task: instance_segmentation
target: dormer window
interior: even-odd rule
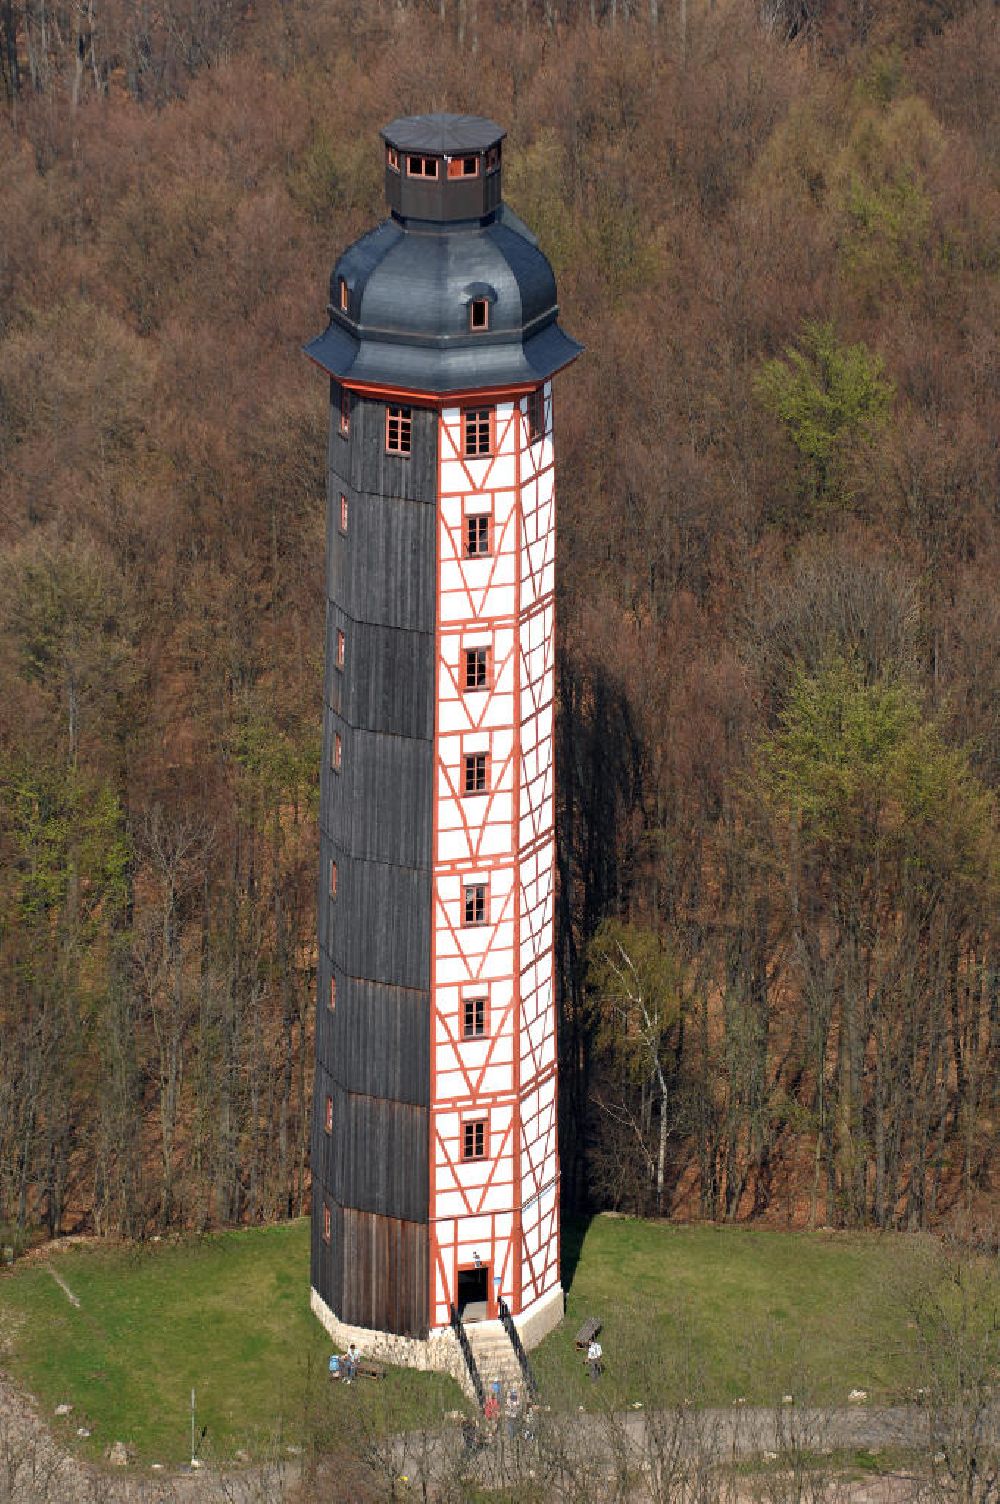
[[[479,173],[479,156],[473,155],[469,156],[453,157],[448,159],[448,175],[449,179],[477,177]]]
[[[349,304],[349,293],[348,286],[344,277],[339,277],[339,306],[342,311],[347,311]]]
[[[434,179],[438,178],[438,158],[423,155],[407,154],[407,175],[411,177]]]
[[[469,328],[473,331],[483,331],[489,329],[489,302],[484,297],[470,300],[469,307]]]
[[[388,146],[386,156],[387,164],[390,169],[396,172],[400,172],[400,162],[398,150],[392,146]]]

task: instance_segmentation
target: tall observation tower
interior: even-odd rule
[[[389,217],[343,253],[332,272],[329,327],[306,350],[331,378],[325,707],[319,914],[319,986],[313,1143],[312,1307],[338,1339],[362,1327],[365,1345],[429,1367],[451,1343],[452,1311],[489,1321],[502,1297],[529,1346],[560,1317],[556,1031],[553,984],[554,832],[554,494],[551,377],[581,350],[558,326],[554,274],[531,233],[501,201],[502,127],[476,116],[430,115],[396,120],[382,131]]]

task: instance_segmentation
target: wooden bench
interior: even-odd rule
[[[602,1328],[602,1322],[597,1318],[589,1317],[582,1324],[575,1338],[575,1346],[577,1350],[586,1350],[593,1339],[597,1337]]]
[[[386,1371],[385,1367],[373,1361],[362,1359],[357,1363],[357,1372],[358,1376],[372,1379],[386,1379]]]

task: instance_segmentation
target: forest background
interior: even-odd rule
[[[379,125],[432,107],[489,114],[508,126],[505,193],[554,261],[564,321],[588,353],[556,386],[559,493],[559,974],[564,1195],[569,1207],[882,1227],[993,1215],[1000,1060],[996,788],[1000,766],[998,419],[1000,35],[989,0],[682,0],[639,7],[622,0],[324,0],[0,0],[0,1222],[15,1241],[38,1227],[128,1234],[288,1217],[307,1207],[328,389],[299,347],[320,328],[334,255],[383,214]]]

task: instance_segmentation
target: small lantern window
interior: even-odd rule
[[[500,149],[498,145],[490,148],[486,155],[486,171],[488,175],[499,170],[500,162]]]
[[[462,178],[471,178],[479,175],[479,156],[471,155],[467,156],[453,157],[448,160],[448,175],[449,179]]]
[[[342,311],[347,311],[349,304],[349,290],[345,278],[339,277],[339,306]]]
[[[430,179],[436,179],[438,175],[438,159],[432,156],[408,154],[407,159],[407,176]]]
[[[396,147],[391,146],[387,146],[386,158],[388,167],[392,170],[398,173],[400,169],[399,153]]]
[[[490,309],[488,300],[484,298],[471,299],[469,306],[469,326],[471,331],[484,331],[489,328],[490,318]]]

